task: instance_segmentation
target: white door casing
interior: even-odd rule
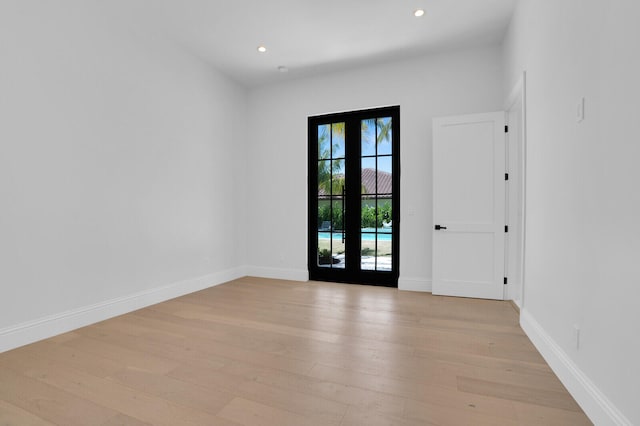
[[[525,182],[526,161],[525,157],[526,135],[526,73],[524,72],[515,85],[505,103],[506,121],[509,128],[507,135],[507,167],[509,175],[509,180],[507,184],[507,222],[509,229],[507,236],[506,257],[506,268],[508,280],[505,297],[513,301],[520,309],[524,309],[524,267],[525,213]]]
[[[438,118],[433,118],[433,216],[434,220],[433,235],[433,294],[504,300],[505,207],[505,112],[488,113]]]

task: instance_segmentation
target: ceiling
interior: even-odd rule
[[[449,50],[475,47],[501,43],[517,0],[170,0],[159,0],[146,5],[145,13],[187,49],[245,86],[252,87],[280,81]],[[425,15],[417,19],[412,12],[419,8],[425,9]],[[268,48],[266,53],[257,53],[259,44]],[[279,72],[278,66],[285,66],[289,72]]]

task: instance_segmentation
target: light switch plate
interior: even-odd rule
[[[578,123],[583,121],[585,117],[585,99],[583,96],[579,101],[577,105],[576,114],[576,120]]]

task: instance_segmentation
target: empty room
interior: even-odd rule
[[[0,425],[320,425],[324,426],[509,425],[640,425],[640,277],[636,268],[640,262],[640,3],[633,0],[0,0]]]

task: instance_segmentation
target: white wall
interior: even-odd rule
[[[637,102],[640,97],[640,4],[634,0],[569,0],[555,1],[521,0],[505,44],[506,92],[523,69],[527,71],[527,192],[524,307],[522,321],[527,332],[596,424],[640,424],[639,388],[640,376],[640,309],[640,277],[638,270],[640,255],[640,109]],[[586,117],[578,124],[575,118],[576,105],[582,96],[586,97]],[[580,327],[580,344],[577,350],[574,338],[574,324]]]
[[[433,117],[500,110],[502,106],[501,87],[502,82],[501,53],[499,49],[488,48],[432,56],[290,82],[254,90],[249,93],[248,181],[248,264],[252,266],[249,271],[254,274],[303,279],[307,278],[307,117],[318,114],[398,104],[401,110],[401,228],[400,287],[429,290],[431,279],[431,121]]]
[[[0,3],[0,335],[0,350],[12,345],[8,341],[24,324],[35,326],[39,319],[50,319],[78,309],[201,277],[210,277],[196,285],[212,285],[216,272],[221,279],[235,275],[235,268],[244,263],[244,181],[232,177],[244,174],[246,91],[133,20],[127,21],[126,2],[112,8],[109,2],[75,1],[58,2],[9,0]]]

